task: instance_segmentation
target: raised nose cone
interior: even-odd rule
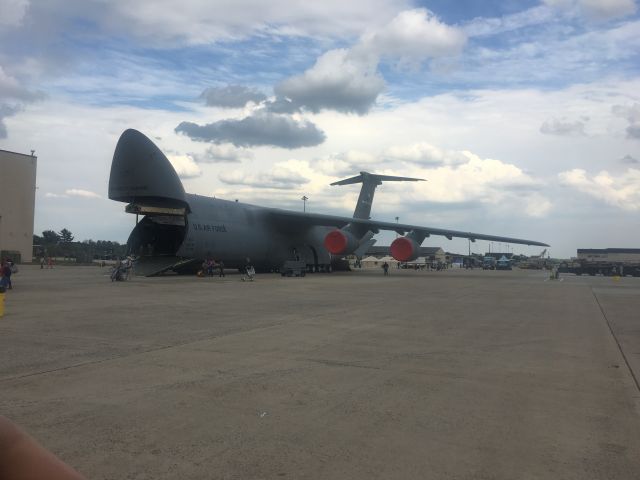
[[[152,141],[138,130],[129,129],[123,132],[116,146],[112,162],[109,182],[108,197],[113,200],[147,206],[166,208],[188,208],[184,189],[178,176],[168,159]]]

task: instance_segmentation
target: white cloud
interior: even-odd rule
[[[636,123],[636,124],[629,125],[626,130],[628,139],[629,138],[640,139],[640,123]]]
[[[15,114],[20,110],[19,107],[6,104],[0,104],[0,139],[7,138],[7,128],[4,122],[4,119],[11,116]]]
[[[0,28],[9,26],[12,27],[22,24],[27,8],[29,5],[29,0],[0,0]]]
[[[347,113],[356,113],[362,115],[368,112],[384,89],[386,83],[377,68],[382,57],[401,64],[419,64],[427,59],[458,55],[467,40],[461,29],[447,25],[439,20],[433,13],[425,9],[416,9],[401,12],[386,25],[368,30],[353,47],[327,51],[317,59],[315,64],[303,73],[286,79],[275,87],[276,96],[289,98],[292,103],[291,107],[305,108],[316,113],[325,108]]]
[[[627,119],[630,124],[640,123],[640,103],[635,103],[631,105],[614,105],[612,108],[612,112],[616,115],[621,117]]]
[[[426,9],[415,9],[401,12],[385,26],[377,30],[367,32],[360,40],[360,45],[355,47],[356,52],[361,49],[374,55],[398,59],[402,62],[421,62],[426,59],[459,54],[466,42],[466,36],[461,29],[446,24],[439,20],[433,13]]]
[[[637,10],[637,8],[635,0],[579,0],[578,3],[588,16],[595,19],[606,19],[626,16],[634,14]]]
[[[624,174],[619,176],[615,176],[606,171],[602,171],[591,178],[584,169],[574,169],[569,171],[561,172],[558,176],[562,184],[569,186],[581,192],[603,201],[608,204],[624,210],[632,211],[636,211],[640,210],[640,169],[634,168],[628,168]]]
[[[399,211],[424,202],[436,203],[441,205],[475,203],[482,205],[490,205],[515,215],[524,211],[527,216],[544,217],[552,207],[551,201],[538,191],[542,184],[516,166],[495,159],[483,159],[468,151],[462,152],[464,164],[456,156],[456,164],[431,165],[412,162],[406,163],[385,163],[384,159],[364,152],[352,151],[341,154],[334,154],[327,158],[313,161],[291,159],[276,163],[274,172],[263,174],[239,170],[221,173],[219,177],[226,184],[261,188],[265,187],[289,189],[295,189],[304,185],[304,193],[312,196],[316,204],[325,204],[348,210],[354,207],[356,189],[327,189],[327,185],[339,177],[354,175],[362,168],[363,162],[368,166],[367,170],[381,174],[426,178],[427,182],[411,184],[384,184],[385,199],[376,205],[376,211]],[[272,179],[276,171],[279,181]]]
[[[190,155],[167,155],[167,157],[176,171],[180,178],[186,179],[198,177],[202,175],[201,169]]]
[[[545,5],[538,5],[529,9],[500,17],[478,17],[468,22],[462,27],[465,33],[470,37],[492,35],[517,30],[526,27],[542,24],[551,20],[556,16],[555,10]]]
[[[534,194],[527,196],[525,202],[526,203],[525,210],[526,214],[531,217],[537,218],[541,218],[547,216],[551,210],[553,206],[552,202],[547,198],[540,194],[534,193]]]
[[[380,158],[370,153],[356,150],[349,150],[349,151],[338,153],[333,153],[324,158],[317,159],[312,162],[312,167],[315,171],[331,177],[337,176],[339,177],[351,175],[364,170],[373,169],[380,166],[382,162]]]
[[[190,0],[177,6],[173,0],[139,0],[135,2],[116,0],[104,2],[70,2],[64,0],[50,0],[46,2],[34,2],[39,15],[53,17],[49,22],[55,21],[57,17],[83,17],[96,23],[101,32],[124,34],[146,41],[156,47],[160,44],[179,44],[200,45],[214,42],[234,40],[265,34],[300,36],[340,37],[357,35],[368,26],[379,24],[407,6],[406,0],[354,0],[346,2],[342,0],[324,0],[321,6],[312,2],[291,2],[287,0],[274,0],[267,2],[260,0]]]
[[[16,78],[8,74],[0,64],[0,101],[6,101],[11,100],[28,102],[45,99],[45,95],[41,92],[34,92],[25,87],[23,83]]]
[[[636,164],[640,163],[640,161],[634,157],[628,154],[627,154],[619,160],[621,163],[626,164]]]
[[[65,195],[68,196],[72,197],[95,198],[102,198],[100,195],[94,192],[89,190],[73,188],[74,189],[69,189],[65,190]]]
[[[419,142],[413,144],[402,146],[393,146],[386,150],[384,156],[392,160],[398,160],[427,165],[454,165],[466,163],[472,154],[469,152],[445,150],[432,145],[426,142]]]
[[[22,109],[25,103],[43,99],[44,95],[39,92],[33,92],[28,89],[15,78],[6,73],[0,64],[0,139],[7,137],[7,128],[4,122],[4,118],[14,115]],[[0,12],[2,12],[2,5],[0,2]]]
[[[499,204],[504,202],[526,197],[530,192],[539,186],[539,182],[524,172],[518,166],[493,159],[484,159],[470,152],[464,152],[468,159],[465,163],[455,166],[442,166],[435,168],[420,167],[409,171],[411,176],[426,178],[427,182],[414,185],[414,190],[421,193],[424,200],[447,203],[476,201],[488,204]]]
[[[637,9],[635,0],[543,0],[546,5],[582,15],[588,19],[598,21],[627,16],[635,13]]]
[[[563,17],[549,7],[541,6],[552,13],[548,19],[530,19],[538,28],[524,28],[508,35],[509,41],[505,40],[507,35],[497,35],[494,42],[472,41],[462,54],[460,61],[441,75],[449,82],[501,85],[508,87],[514,84],[529,85],[541,84],[566,85],[579,83],[602,82],[604,78],[629,77],[634,70],[636,53],[640,48],[640,23],[635,17],[626,21],[585,27]],[[503,25],[481,18],[482,26],[474,25],[475,29],[483,35],[499,34]],[[525,23],[516,27],[528,27]],[[466,30],[473,28],[467,24]]]
[[[219,174],[219,179],[224,183],[230,185],[242,185],[260,189],[266,188],[271,189],[279,189],[288,190],[297,188],[310,181],[298,173],[284,166],[280,166],[276,165],[269,173],[249,173],[238,170],[232,171],[226,171]]]
[[[201,97],[208,106],[217,106],[225,108],[236,108],[243,107],[250,102],[258,103],[267,99],[263,93],[242,85],[227,85],[223,87],[209,87],[202,92]]]
[[[571,135],[576,136],[585,135],[585,122],[589,120],[580,120],[572,122],[564,118],[562,119],[557,119],[545,120],[540,128],[540,133],[547,134],[565,136]]]
[[[196,163],[235,163],[240,162],[245,159],[253,158],[253,153],[247,149],[243,148],[237,148],[230,144],[214,145],[209,146],[203,153],[193,153],[189,154]]]
[[[640,103],[635,103],[632,105],[613,105],[612,110],[613,114],[619,117],[626,119],[628,124],[627,130],[626,128],[627,138],[636,139],[640,139]]]
[[[351,112],[363,114],[368,111],[384,88],[384,81],[382,77],[377,71],[377,59],[358,56],[346,49],[337,49],[328,51],[318,58],[314,66],[303,73],[286,79],[274,88],[276,94],[290,99],[294,105],[304,107],[313,112],[317,112],[323,109],[331,109],[347,113]]]

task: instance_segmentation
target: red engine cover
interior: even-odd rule
[[[390,246],[390,250],[392,257],[401,262],[409,261],[417,258],[419,252],[417,243],[409,238],[403,237],[399,237],[392,242]]]
[[[324,245],[327,250],[332,254],[336,255],[344,253],[346,251],[349,241],[346,235],[342,231],[338,230],[333,230],[327,234],[324,240]]]

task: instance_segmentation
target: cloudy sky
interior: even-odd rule
[[[39,159],[35,230],[69,228],[77,237],[125,241],[134,221],[121,204],[106,199],[111,156],[120,133],[131,126],[147,134],[169,156],[189,192],[285,208],[302,209],[301,196],[306,194],[310,211],[351,215],[359,187],[329,187],[328,183],[362,171],[427,178],[420,184],[386,184],[377,190],[373,218],[417,224],[529,238],[550,243],[553,256],[575,256],[575,248],[640,247],[640,14],[635,0],[424,0],[327,0],[320,2],[237,0],[135,0],[0,0],[0,149],[27,153],[34,148]],[[433,237],[424,243],[464,252],[467,242]],[[534,253],[538,249],[515,246],[515,252]],[[485,251],[487,242],[479,242],[471,250]]]

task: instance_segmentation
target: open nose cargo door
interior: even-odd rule
[[[187,229],[187,215],[190,211],[183,186],[175,170],[167,158],[151,140],[137,130],[127,129],[121,136],[116,146],[112,162],[109,182],[108,197],[113,200],[127,203],[126,212],[145,216],[134,228],[127,242],[129,253],[139,256],[137,273],[148,276],[161,273],[192,259],[185,259],[177,256],[177,252],[185,238]]]

